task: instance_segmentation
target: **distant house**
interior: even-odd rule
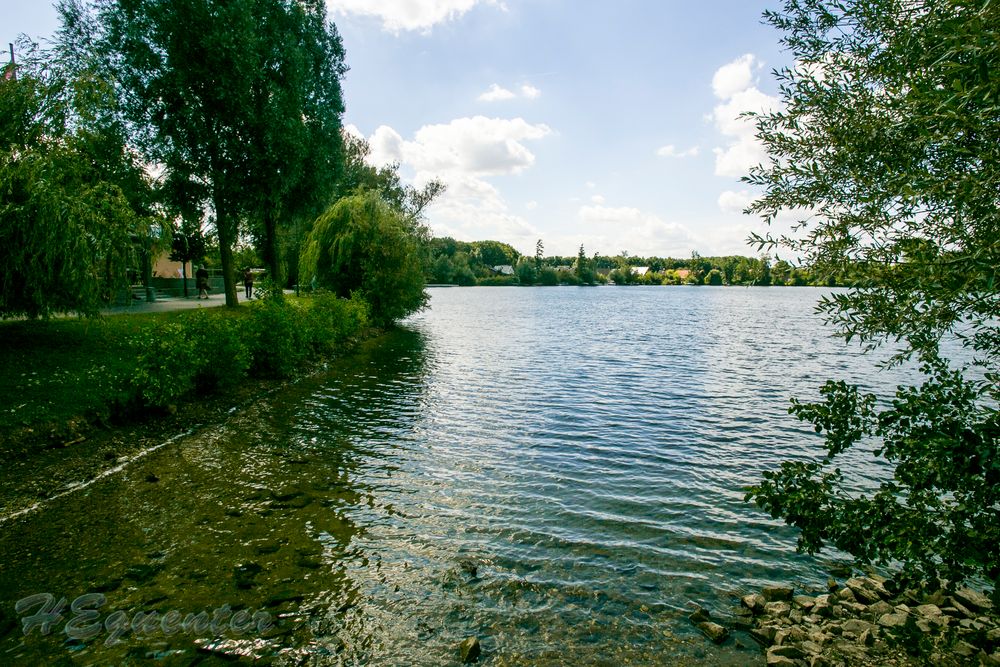
[[[509,276],[513,276],[515,272],[513,266],[509,265],[498,265],[491,268],[496,274],[500,275]]]
[[[572,270],[574,269],[570,266],[562,265],[554,267],[557,272],[563,271],[570,272],[574,271]]]
[[[631,267],[633,272],[640,277],[645,275],[649,272],[650,268],[647,266],[635,266]]]
[[[677,276],[682,280],[686,280],[691,273],[691,270],[682,268],[680,269],[676,269],[674,270]]]

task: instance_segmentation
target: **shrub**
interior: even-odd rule
[[[142,330],[130,337],[129,345],[136,353],[136,364],[128,380],[129,391],[127,401],[133,405],[151,407],[164,407],[189,391],[193,387],[195,374],[198,367],[198,356],[194,343],[179,323],[169,323],[158,327]]]
[[[359,298],[344,299],[327,292],[319,292],[309,300],[305,312],[305,320],[309,345],[318,354],[332,354],[348,340],[367,327],[369,318],[367,303]]]
[[[259,376],[286,377],[304,362],[309,351],[309,327],[301,307],[290,301],[274,299],[265,299],[251,304],[246,337],[251,347],[251,371]]]
[[[248,331],[249,325],[246,319],[226,313],[203,310],[195,311],[187,320],[186,333],[191,340],[196,358],[197,369],[194,378],[195,385],[199,390],[206,391],[230,387],[241,381],[246,375],[251,363],[251,343]]]

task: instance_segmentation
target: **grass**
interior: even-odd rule
[[[288,377],[317,359],[340,353],[368,328],[367,305],[357,300],[344,300],[325,293],[301,299],[263,300],[235,310],[219,308],[107,316],[97,319],[57,319],[46,321],[14,321],[0,325],[0,430],[4,441],[72,436],[88,425],[173,408],[177,401],[193,394],[228,390],[248,376],[267,378]]]
[[[6,433],[37,425],[64,424],[73,418],[105,416],[108,406],[121,391],[121,379],[129,375],[135,364],[135,355],[128,343],[129,338],[160,323],[183,321],[190,311],[113,315],[97,319],[56,319],[45,321],[15,321],[0,323],[0,403],[0,432]]]

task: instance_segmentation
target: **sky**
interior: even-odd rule
[[[466,241],[492,239],[509,243],[524,254],[533,254],[536,240],[542,239],[546,254],[575,255],[581,243],[589,254],[687,257],[691,255],[756,254],[746,241],[751,230],[763,231],[760,221],[741,212],[756,194],[739,178],[765,156],[742,112],[780,108],[771,69],[789,64],[790,57],[780,49],[778,33],[760,18],[764,9],[776,8],[777,0],[718,0],[703,3],[652,0],[327,0],[328,12],[343,38],[349,70],[343,82],[346,106],[345,128],[370,140],[373,162],[398,162],[404,180],[419,186],[436,177],[448,188],[426,213],[433,234]],[[57,25],[55,10],[44,1],[0,0],[3,51],[22,32],[36,39],[50,37]]]

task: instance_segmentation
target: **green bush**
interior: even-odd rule
[[[247,338],[251,346],[251,371],[254,375],[270,377],[287,377],[306,360],[309,350],[309,329],[303,309],[296,304],[289,301],[274,299],[264,299],[250,305],[249,311]]]
[[[307,332],[308,343],[314,351],[320,354],[332,354],[342,347],[344,343],[367,327],[369,319],[367,303],[359,298],[344,299],[327,292],[321,292],[310,298],[304,315]]]
[[[198,358],[194,343],[179,323],[169,323],[155,328],[143,330],[130,337],[129,346],[136,353],[136,364],[128,380],[128,403],[145,407],[165,407],[192,389],[198,365]]]
[[[478,285],[483,286],[514,286],[518,284],[518,282],[515,276],[504,276],[494,276],[482,279],[478,281]]]
[[[226,312],[214,312],[206,309],[202,309],[193,313],[187,319],[185,331],[192,343],[197,367],[194,377],[195,386],[202,391],[208,391],[230,387],[240,382],[246,375],[251,363],[251,343],[248,331],[248,323],[237,315]]]

